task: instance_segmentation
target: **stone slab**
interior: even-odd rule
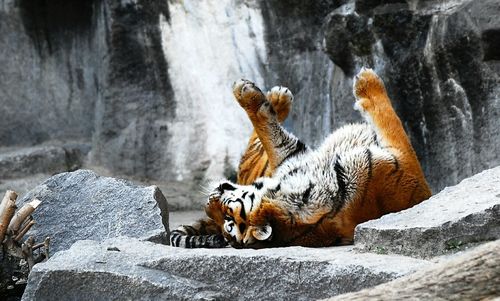
[[[396,213],[385,215],[379,219],[366,222],[357,226],[355,232],[355,243],[358,248],[370,251],[386,253],[387,252],[422,257],[429,257],[454,252],[485,241],[500,239],[500,166],[482,172],[470,178],[464,180],[456,186],[446,188],[429,199],[409,209]]]
[[[283,300],[311,300],[358,290],[388,281],[414,271],[430,264],[428,261],[393,255],[359,254],[350,247],[325,248],[319,249],[296,247],[257,250],[224,248],[225,249],[186,249],[176,248],[130,238],[116,238],[100,242],[90,241],[79,241],[68,250],[59,252],[47,262],[36,265],[30,276],[28,285],[22,300],[76,300],[84,297],[90,300]]]

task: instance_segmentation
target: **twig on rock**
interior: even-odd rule
[[[17,198],[17,194],[13,191],[8,190],[5,195],[0,205],[0,243],[3,243],[9,225],[11,220],[15,213],[16,207],[17,209],[15,202]]]
[[[33,257],[33,251],[34,237],[32,236],[30,236],[21,246],[24,258],[25,258],[28,264],[29,270],[31,271],[35,263],[35,261]]]
[[[32,220],[25,225],[23,227],[19,233],[14,237],[14,240],[20,242],[23,237],[27,232],[35,223],[35,222],[36,221]]]
[[[36,244],[34,237],[30,236],[26,241],[22,242],[23,237],[35,223],[31,215],[37,208],[41,204],[41,200],[35,199],[25,205],[16,212],[17,208],[15,202],[18,196],[14,191],[7,190],[0,204],[0,242],[4,256],[9,256],[19,258],[24,258],[28,264],[29,271],[36,263],[40,262],[49,257],[49,248],[50,238],[48,237],[41,243]],[[43,249],[37,252],[38,255],[35,257],[33,252],[39,249]]]
[[[32,213],[36,210],[36,208],[40,205],[41,201],[37,199],[34,199],[34,200],[30,202],[25,204],[22,208],[18,210],[10,222],[9,226],[8,227],[8,231],[14,234],[15,235],[17,235],[20,227],[23,222],[30,217]]]

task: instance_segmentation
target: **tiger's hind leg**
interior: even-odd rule
[[[389,97],[386,92],[384,84],[373,70],[363,68],[354,79],[353,92],[356,99],[355,108],[360,111],[367,122],[372,125],[377,135],[380,145],[388,150],[395,156],[396,168],[400,174],[397,178],[400,182],[398,185],[402,193],[410,192],[404,198],[408,199],[408,204],[413,205],[431,196],[431,192],[426,180],[415,152],[399,118],[393,108]]]
[[[274,171],[269,164],[269,159],[265,150],[255,130],[254,130],[251,135],[246,149],[240,161],[237,178],[237,183],[243,185],[248,185],[254,182],[257,178],[267,176],[267,177],[271,176]],[[278,122],[282,123],[287,117],[291,109],[293,99],[293,95],[287,87],[276,86],[269,91],[266,96],[277,116]]]
[[[253,125],[256,133],[269,159],[269,167],[272,171],[283,161],[289,157],[304,151],[306,149],[305,145],[294,136],[281,127],[278,116],[271,103],[255,84],[246,80],[240,80],[233,85],[233,93],[241,107],[245,110]]]

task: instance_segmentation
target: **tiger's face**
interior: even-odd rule
[[[257,211],[261,203],[262,197],[262,192],[254,186],[241,186],[225,181],[219,184],[212,192],[207,203],[206,212],[209,217],[213,219],[221,227],[223,236],[231,246],[236,248],[249,247],[258,247],[259,243],[271,239],[272,229],[269,224],[259,225],[253,225],[251,215]]]

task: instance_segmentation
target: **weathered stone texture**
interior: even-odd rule
[[[74,242],[84,239],[92,239],[97,240],[120,236],[144,237],[162,230],[168,229],[168,214],[167,201],[159,189],[155,186],[145,187],[139,186],[123,180],[98,176],[94,172],[86,170],[80,170],[75,172],[63,173],[53,176],[29,192],[18,203],[18,207],[34,198],[39,198],[42,202],[33,216],[37,223],[30,231],[30,235],[34,235],[38,242],[48,236],[51,237],[51,253],[69,248]]]
[[[358,225],[355,231],[355,243],[358,248],[374,252],[394,253],[420,257],[431,257],[461,250],[487,241],[500,239],[500,167],[496,167],[464,180],[458,185],[446,188],[429,199],[409,209],[396,213],[389,214],[377,219]]]
[[[188,250],[153,244],[133,239],[119,238],[102,242],[80,241],[67,250],[56,254],[49,262],[36,265],[31,275],[23,300],[65,300],[78,299],[82,296],[94,300],[163,300],[167,299],[184,300],[205,300],[209,299],[224,300],[312,300],[345,292],[354,291],[393,279],[428,265],[427,261],[395,256],[354,253],[350,247],[314,249],[296,247],[258,250],[238,250],[229,248],[212,250],[206,249]]]

